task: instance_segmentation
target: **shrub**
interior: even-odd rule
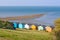
[[[58,31],[60,30],[60,18],[58,19],[56,19],[54,23],[55,25],[55,29],[53,30]]]
[[[56,20],[55,19],[54,25],[55,23],[55,27],[54,32],[57,40],[60,40],[60,18]]]
[[[13,24],[11,22],[5,21],[1,21],[0,19],[0,28],[11,29],[13,29]]]

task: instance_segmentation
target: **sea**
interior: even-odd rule
[[[0,6],[0,18],[8,17],[21,16],[29,15],[38,14],[44,14],[44,16],[30,20],[30,19],[27,21],[26,19],[25,22],[29,22],[34,23],[41,24],[50,25],[54,25],[54,20],[58,19],[59,17],[60,19],[60,7],[58,6]],[[16,20],[16,21],[20,22],[21,21]]]

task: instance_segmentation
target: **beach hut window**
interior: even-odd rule
[[[38,30],[43,30],[43,27],[42,26],[38,26]]]
[[[26,23],[24,28],[26,29],[29,29],[29,25],[27,24]]]
[[[34,30],[36,30],[36,26],[35,25],[31,25],[31,29]]]

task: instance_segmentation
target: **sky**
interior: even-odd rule
[[[60,0],[0,0],[0,6],[60,6]]]

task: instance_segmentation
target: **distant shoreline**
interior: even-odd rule
[[[21,16],[12,17],[0,18],[0,20],[6,20],[4,21],[13,20],[17,20],[28,19],[37,18],[43,16],[45,14],[33,14],[35,15],[31,15]]]

